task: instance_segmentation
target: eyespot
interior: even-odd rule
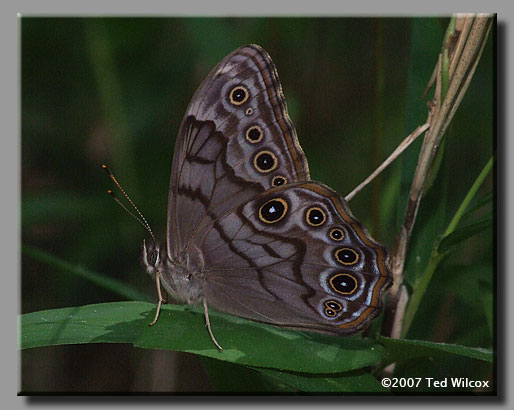
[[[280,198],[273,198],[262,205],[259,209],[258,216],[261,221],[269,224],[278,222],[286,215],[288,208],[288,204],[284,199]]]
[[[351,295],[356,291],[358,286],[358,282],[356,278],[352,275],[348,273],[337,273],[329,278],[329,285],[332,290],[343,295]]]
[[[334,256],[336,260],[340,263],[344,265],[352,265],[356,264],[359,260],[359,254],[354,250],[350,248],[339,248],[334,252]]]
[[[332,309],[328,307],[325,307],[324,312],[325,315],[332,318],[336,316],[337,316],[337,312]]]
[[[248,107],[245,112],[246,117],[247,116],[251,116],[253,114],[254,110],[250,107]]]
[[[249,92],[246,87],[242,86],[243,85],[239,85],[231,89],[229,95],[230,103],[236,106],[240,106],[241,105],[247,101],[249,97]]]
[[[278,159],[272,151],[264,150],[257,153],[254,158],[253,163],[255,167],[259,172],[264,173],[268,173],[276,169],[278,164]]]
[[[308,209],[306,215],[306,220],[309,225],[314,226],[319,226],[323,224],[326,220],[326,216],[325,212],[319,207],[315,206]]]
[[[340,303],[334,300],[326,300],[324,304],[326,308],[328,308],[336,312],[337,312],[341,311],[343,307],[342,306]]]
[[[343,310],[346,311],[346,310],[343,306],[343,302],[335,299],[326,299],[319,302],[318,310],[321,315],[327,318],[331,319],[335,318],[341,314]]]
[[[332,228],[334,229],[330,230],[329,235],[330,238],[335,241],[340,241],[344,239],[344,232],[339,228]]]
[[[287,182],[287,178],[286,178],[282,176],[278,175],[273,177],[271,185],[275,187],[285,185]]]
[[[247,140],[251,143],[257,143],[263,140],[264,134],[260,126],[256,125],[251,125],[246,131],[245,135]]]

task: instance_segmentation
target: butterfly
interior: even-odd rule
[[[286,104],[275,66],[267,52],[253,44],[238,48],[227,56],[209,73],[194,95],[184,116],[174,150],[167,215],[166,243],[143,242],[141,256],[143,265],[156,282],[159,302],[153,325],[157,320],[163,299],[161,285],[175,301],[203,305],[207,328],[214,343],[221,350],[211,328],[208,307],[252,320],[289,328],[345,335],[361,331],[381,311],[383,293],[392,283],[387,250],[373,239],[359,221],[353,217],[346,202],[332,189],[321,183],[310,180],[307,159],[298,141],[295,128],[288,115]]]

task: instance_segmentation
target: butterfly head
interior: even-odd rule
[[[141,261],[147,272],[154,278],[159,271],[161,283],[168,293],[172,296],[174,300],[191,304],[196,303],[200,298],[202,294],[201,279],[199,276],[197,267],[190,266],[187,260],[182,259],[172,260],[168,258],[166,245],[144,240],[141,249]]]

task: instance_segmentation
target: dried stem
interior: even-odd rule
[[[398,236],[392,260],[392,267],[394,283],[389,293],[386,315],[386,321],[390,327],[388,334],[394,338],[399,338],[402,334],[403,321],[408,301],[408,293],[403,283],[405,259],[411,234],[413,229],[419,207],[427,182],[430,178],[431,167],[442,138],[465,93],[476,68],[487,39],[493,20],[492,15],[458,15],[451,23],[453,30],[447,34],[435,71],[436,86],[434,97],[431,103],[426,123],[430,124],[430,128],[426,134],[420,151],[401,230]],[[449,68],[447,72],[443,71],[443,57],[449,58]],[[394,364],[384,370],[391,375],[394,370]],[[443,83],[449,85],[446,91]]]
[[[429,128],[429,124],[425,123],[414,130],[410,135],[406,137],[382,164],[360,184],[349,193],[343,198],[347,201],[349,201],[361,190],[375,178],[388,166],[413,142],[424,132]]]

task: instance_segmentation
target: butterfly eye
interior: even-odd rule
[[[312,207],[307,210],[306,216],[306,220],[309,225],[314,226],[319,226],[323,224],[326,220],[326,215],[324,211],[319,207]]]
[[[247,101],[249,97],[249,93],[246,87],[240,85],[235,87],[230,91],[229,95],[230,103],[236,106],[240,106],[241,105]]]
[[[275,198],[270,200],[260,207],[259,212],[259,219],[264,222],[269,224],[278,222],[286,215],[288,208],[288,204],[284,199],[280,198]]]
[[[268,173],[272,171],[277,168],[278,162],[277,157],[272,152],[267,150],[264,150],[257,153],[254,158],[253,163],[255,167],[259,172],[264,173]]]
[[[158,254],[157,250],[152,250],[148,255],[148,261],[150,265],[155,266],[157,263],[159,254]]]
[[[248,128],[245,134],[246,135],[246,139],[251,143],[257,143],[263,140],[264,135],[260,126],[256,125],[253,125]]]
[[[355,250],[348,248],[339,248],[341,249],[337,249],[334,253],[335,259],[340,263],[344,265],[353,265],[357,263],[359,259],[359,255]]]
[[[329,236],[332,240],[336,241],[340,241],[344,239],[344,233],[341,229],[337,228],[334,228],[329,232]]]
[[[358,285],[357,279],[349,273],[338,273],[329,278],[328,282],[331,289],[341,294],[346,295],[350,295],[354,293],[357,289]]]
[[[271,185],[275,187],[281,186],[287,183],[287,179],[285,177],[281,176],[278,175],[278,176],[273,177]]]

